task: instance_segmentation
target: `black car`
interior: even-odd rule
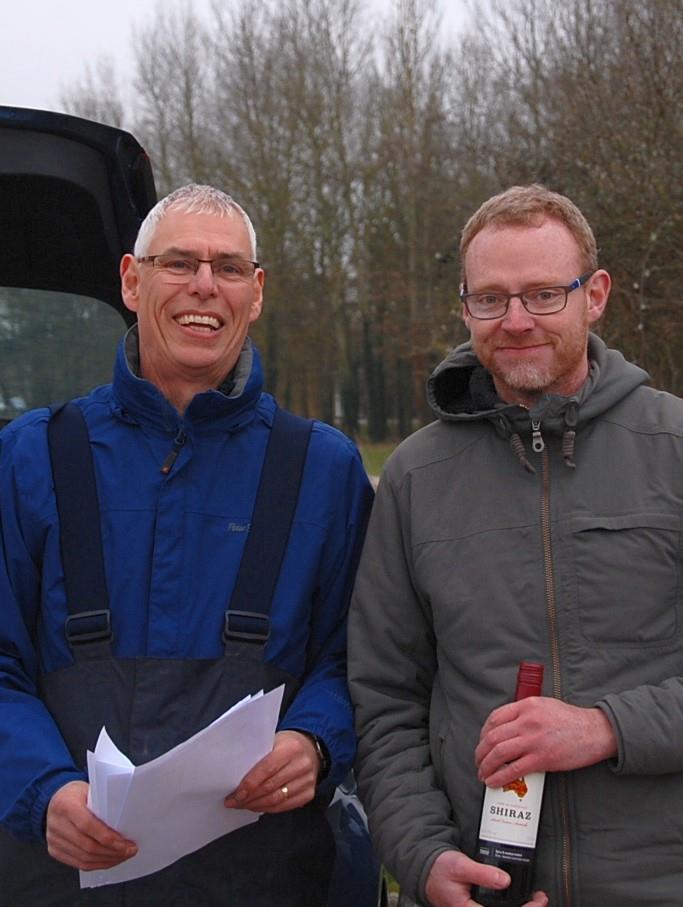
[[[132,248],[141,220],[157,199],[150,160],[138,142],[128,132],[68,115],[0,106],[0,379],[0,425],[29,409],[68,399],[110,379],[116,344],[134,316],[121,301],[118,266],[122,254]],[[327,814],[337,842],[337,858],[328,907],[376,907],[387,903],[384,879],[369,842],[366,819],[351,776],[338,789]],[[88,342],[72,350],[69,339],[84,334]]]

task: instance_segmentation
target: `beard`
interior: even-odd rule
[[[508,386],[516,390],[530,392],[540,392],[552,386],[556,380],[555,370],[549,367],[545,367],[531,363],[520,363],[506,368],[502,367],[498,369],[500,379]]]
[[[516,394],[536,397],[543,393],[569,395],[575,392],[585,379],[587,372],[587,347],[588,325],[587,319],[581,318],[554,332],[539,331],[530,336],[514,336],[499,332],[484,337],[472,335],[473,348],[479,360],[490,372],[500,396],[508,402],[516,402],[505,393],[511,390],[513,399]],[[506,346],[531,346],[535,344],[550,344],[551,348],[541,355],[530,354],[526,361],[518,355],[514,360],[499,349]]]

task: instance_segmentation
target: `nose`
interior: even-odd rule
[[[211,296],[217,293],[216,279],[210,263],[206,262],[200,262],[197,270],[190,280],[189,291],[192,295],[197,295],[203,298]]]
[[[535,324],[534,317],[527,310],[519,297],[513,296],[510,300],[506,313],[503,317],[501,323],[502,328],[511,333],[519,333],[534,329]]]

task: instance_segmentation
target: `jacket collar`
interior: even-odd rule
[[[589,373],[586,380],[577,393],[569,397],[551,394],[543,395],[531,410],[502,401],[497,395],[491,375],[479,362],[469,342],[455,349],[435,370],[428,381],[427,392],[429,405],[441,421],[489,421],[500,436],[506,439],[523,467],[529,472],[536,472],[528,457],[523,437],[533,431],[533,450],[542,451],[545,445],[541,431],[560,434],[562,456],[567,466],[573,468],[578,425],[600,416],[650,378],[646,372],[629,362],[617,351],[608,349],[596,335],[589,333],[588,344]]]
[[[194,433],[209,433],[215,431],[236,430],[252,419],[262,391],[263,377],[259,355],[251,340],[247,338],[234,368],[218,388],[199,393],[193,398],[182,417],[178,412],[152,383],[139,375],[139,342],[137,325],[133,325],[124,336],[118,348],[114,371],[113,384],[115,407],[121,416],[139,423],[145,423],[160,430],[175,432],[181,427],[191,428]]]
[[[518,405],[505,403],[497,396],[490,373],[481,366],[469,341],[450,352],[429,378],[427,385],[428,402],[436,416],[445,421],[468,420],[494,417],[504,412],[507,418],[513,421],[521,419],[528,424],[529,411]],[[568,406],[577,409],[580,421],[599,416],[638,386],[648,381],[649,377],[645,371],[626,360],[619,351],[608,349],[599,336],[590,333],[588,342],[589,374],[582,387],[571,397],[550,394],[542,396],[531,412],[531,416],[542,420],[547,424],[563,419]]]

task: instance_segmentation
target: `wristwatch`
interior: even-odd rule
[[[310,739],[314,746],[318,757],[320,765],[318,775],[318,781],[323,780],[328,774],[331,766],[331,762],[326,745],[319,737],[307,731],[299,731]]]

